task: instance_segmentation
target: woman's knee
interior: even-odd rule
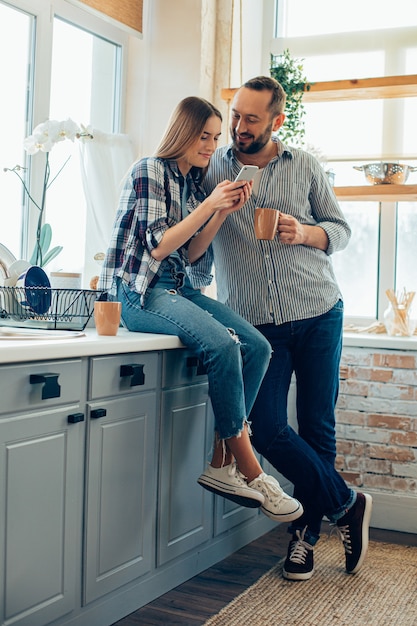
[[[266,372],[272,357],[272,347],[266,338],[261,334],[256,331],[256,334],[249,337],[247,342],[244,345],[244,351],[246,359],[249,362],[253,360],[260,365],[262,363]]]

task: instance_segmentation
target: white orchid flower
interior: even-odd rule
[[[37,208],[39,212],[37,227],[35,248],[30,261],[31,264],[42,266],[54,258],[62,250],[62,246],[57,246],[51,250],[48,250],[51,237],[51,228],[49,224],[43,224],[43,217],[47,190],[57,177],[71,157],[67,158],[55,174],[51,175],[49,160],[49,153],[56,143],[69,139],[73,142],[77,140],[93,139],[91,127],[80,126],[68,117],[65,121],[48,120],[36,126],[32,134],[25,139],[23,146],[28,155],[34,155],[40,151],[45,153],[45,162],[43,188],[40,200],[33,197],[25,179],[25,175],[19,172],[25,169],[17,165],[13,168],[4,168],[4,171],[11,171],[18,176],[29,199]]]
[[[68,118],[67,120],[58,123],[59,125],[59,132],[60,140],[69,139],[73,142],[81,133],[81,129],[72,119]]]
[[[94,138],[93,133],[93,129],[91,125],[85,126],[81,123],[81,131],[77,134],[77,138],[84,142],[87,140],[91,140]]]
[[[45,152],[49,152],[52,148],[54,144],[53,140],[50,138],[48,130],[42,127],[45,125],[40,125],[36,127],[32,135],[28,136],[24,141],[24,148],[30,156],[40,151]]]
[[[36,126],[32,134],[24,140],[24,147],[28,154],[32,155],[39,151],[46,152],[50,152],[56,143],[69,139],[73,142],[81,133],[81,128],[72,120],[69,118],[63,121],[49,120]]]

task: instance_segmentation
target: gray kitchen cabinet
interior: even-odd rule
[[[259,508],[254,508],[242,507],[237,504],[219,496],[215,496],[214,536],[216,536],[235,528],[241,524],[249,522],[251,520],[256,520],[260,513]]]
[[[184,350],[173,350],[164,352],[161,403],[160,451],[160,477],[159,488],[157,562],[159,566],[183,555],[188,551],[196,548],[211,538],[213,531],[213,495],[197,483],[197,479],[205,468],[212,443],[214,428],[214,422],[208,395],[207,377],[197,359]]]
[[[197,479],[209,460],[214,430],[214,420],[208,394],[207,378],[198,361],[183,348],[30,362],[0,366],[0,622],[0,626],[108,626],[265,533],[273,524],[253,510],[242,509],[198,486]]]
[[[26,626],[43,626],[71,612],[80,602],[81,542],[85,428],[84,416],[86,391],[87,363],[79,359],[8,366],[1,366],[0,371],[0,562],[0,620],[1,625]]]
[[[154,535],[156,508],[157,450],[156,446],[158,365],[160,356],[156,353],[96,357],[91,360],[90,385],[88,408],[88,440],[86,478],[85,528],[85,570],[84,603],[87,604],[148,573],[155,566],[154,549]]]

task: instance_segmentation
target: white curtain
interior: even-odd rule
[[[134,160],[133,146],[128,136],[124,134],[110,134],[94,129],[92,133],[94,138],[92,141],[79,142],[81,173],[87,208],[84,277],[84,285],[87,289],[91,278],[100,273],[100,265],[93,259],[97,253],[106,252],[109,242],[120,193],[124,177]]]

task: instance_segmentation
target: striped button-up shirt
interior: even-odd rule
[[[163,270],[162,262],[155,260],[150,252],[158,246],[166,230],[182,220],[182,196],[184,188],[184,179],[178,168],[176,161],[151,157],[142,159],[135,163],[126,179],[119,203],[110,243],[103,265],[97,288],[116,296],[116,280],[117,276],[127,283],[131,289],[142,295],[142,302],[149,290],[156,284],[158,277]],[[195,182],[190,172],[186,180],[188,192],[185,210],[191,213],[204,199],[205,195]],[[188,242],[179,248],[175,255],[180,261],[184,269],[189,265],[187,248]]]
[[[277,324],[311,318],[329,311],[342,296],[335,277],[330,256],[334,251],[345,249],[350,237],[350,229],[340,209],[334,193],[320,164],[314,157],[305,151],[288,148],[274,136],[277,146],[277,154],[259,174],[256,190],[242,209],[228,216],[215,238],[209,251],[193,266],[191,277],[195,287],[209,285],[213,259],[214,263],[218,298],[254,325],[273,323]],[[326,251],[303,245],[282,244],[278,236],[272,241],[256,240],[254,232],[254,212],[256,206],[275,208],[296,218],[301,224],[318,225],[327,233],[329,243]],[[229,145],[218,149],[213,156],[203,185],[209,194],[219,182],[226,179],[233,180],[241,167]]]

